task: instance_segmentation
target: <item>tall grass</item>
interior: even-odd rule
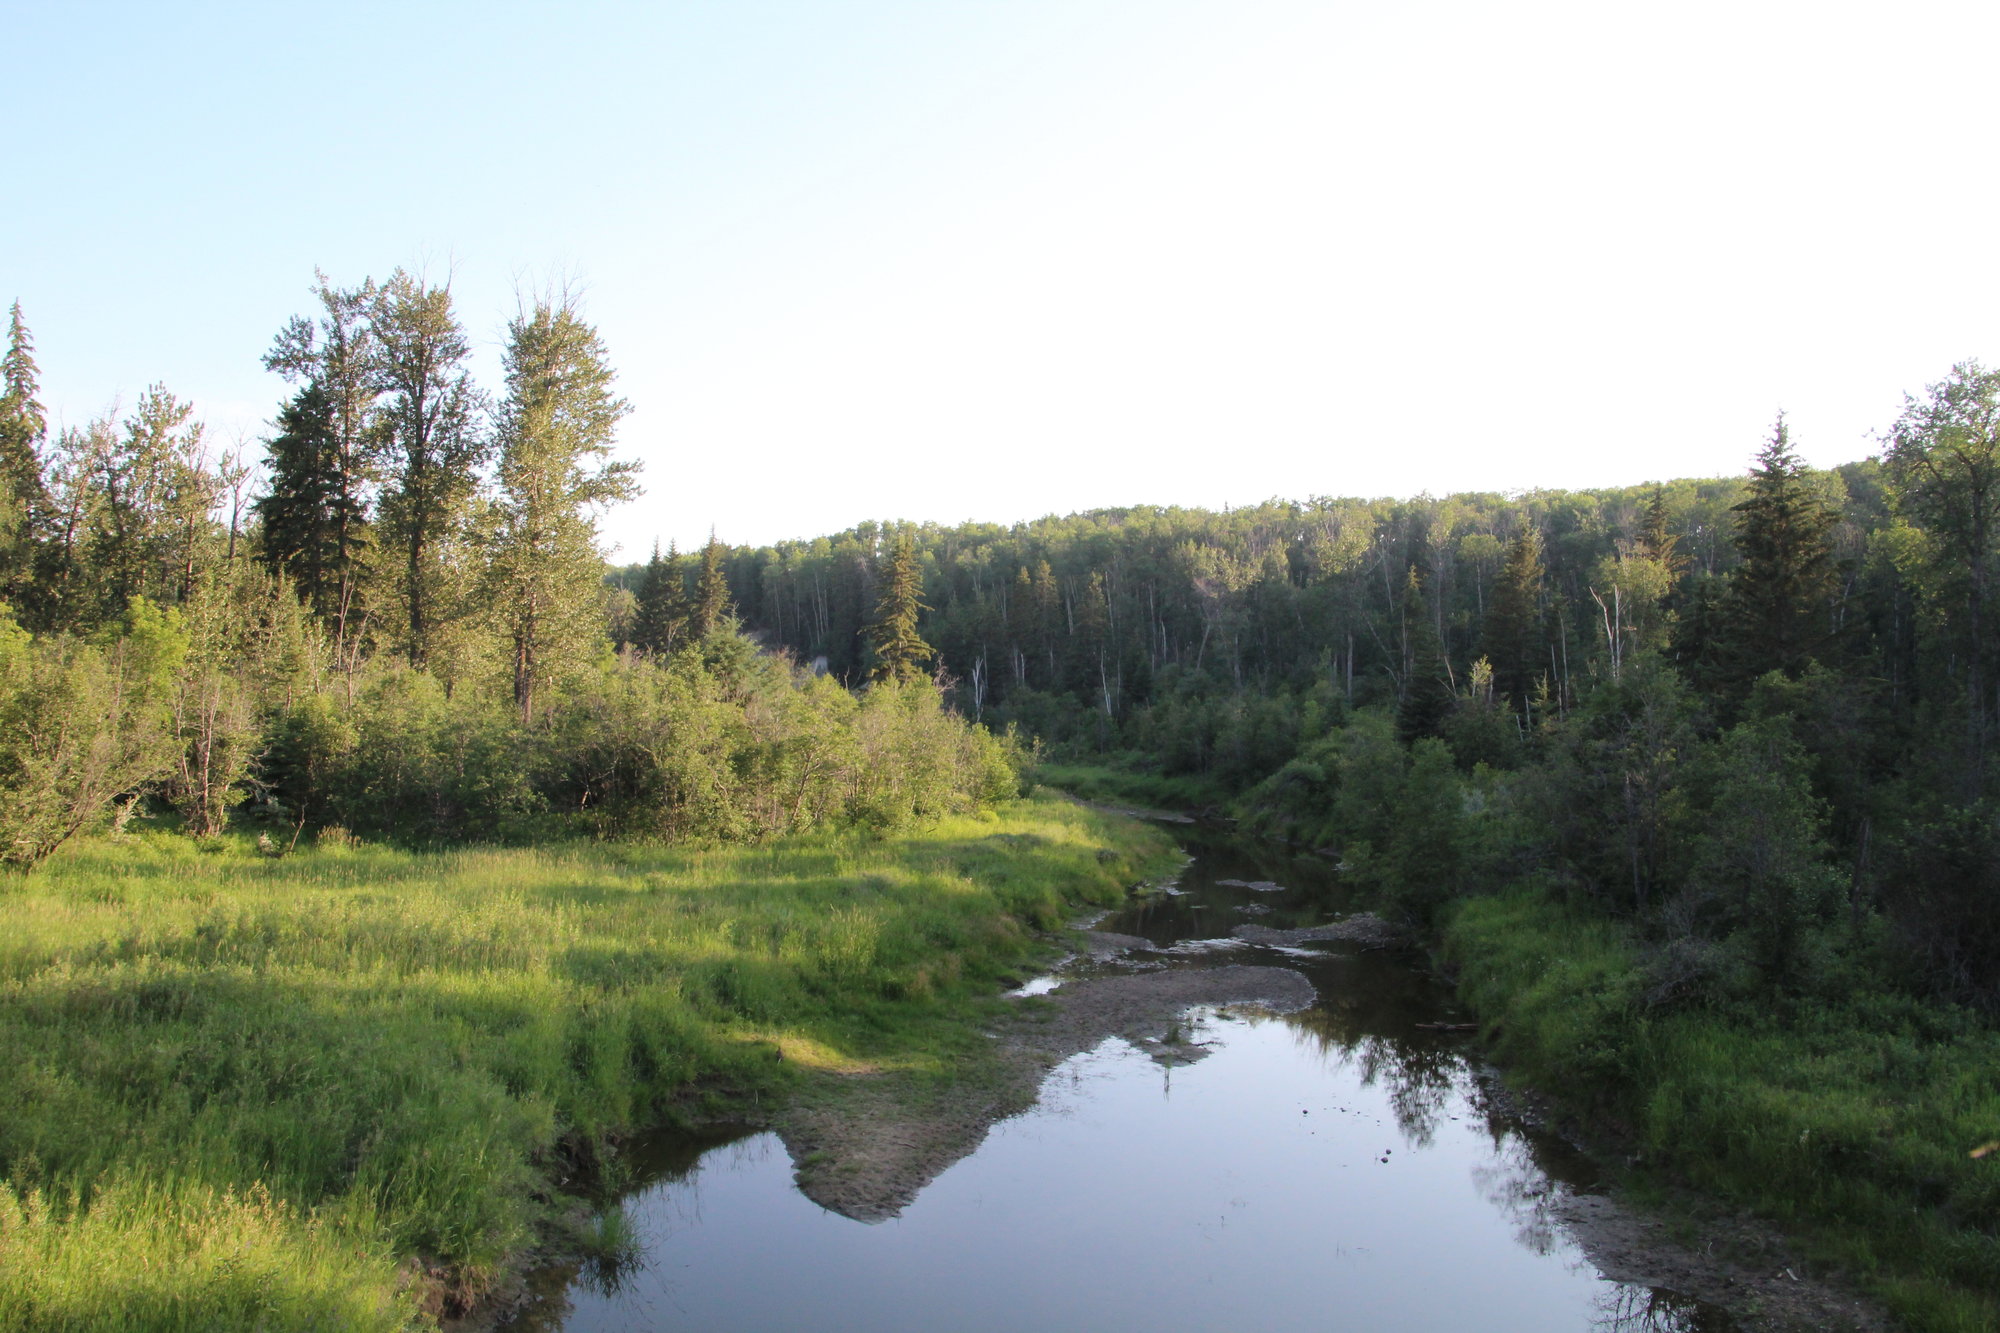
[[[1971,1153],[2000,1137],[2000,1034],[1962,1011],[1922,1002],[1854,977],[1839,993],[1800,1000],[1659,1011],[1646,1006],[1644,958],[1618,925],[1568,910],[1530,890],[1458,903],[1445,929],[1445,952],[1458,969],[1463,995],[1488,1024],[1511,1067],[1627,1134],[1665,1174],[1795,1228],[1819,1262],[1868,1286],[1913,1328],[1964,1333],[2000,1326],[2000,1157]]]
[[[635,1127],[714,1113],[744,1095],[778,1090],[804,1066],[894,1066],[943,1076],[981,1052],[970,1016],[1075,900],[1110,901],[1163,852],[1160,840],[1058,801],[1037,801],[884,839],[826,835],[755,847],[687,851],[604,845],[414,853],[375,847],[328,847],[272,861],[241,845],[145,834],[85,843],[0,892],[0,1327],[398,1329],[422,1325],[438,1272],[473,1290],[523,1251],[565,1178]]]

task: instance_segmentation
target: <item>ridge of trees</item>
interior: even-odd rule
[[[1772,984],[1793,985],[1809,956],[1830,957],[1871,931],[1942,993],[1999,1007],[2000,806],[1987,767],[2000,714],[1991,590],[2000,534],[2000,375],[1968,362],[1908,401],[1876,457],[1822,471],[1803,465],[1781,416],[1742,477],[1582,491],[1283,501],[1224,511],[1134,506],[1002,525],[865,525],[828,537],[730,552],[729,576],[747,625],[857,682],[875,668],[889,558],[915,561],[928,606],[912,627],[965,712],[1036,735],[1059,757],[1106,760],[1142,778],[1237,800],[1248,817],[1364,865],[1407,837],[1385,823],[1396,810],[1511,809],[1510,835],[1481,815],[1475,840],[1668,940],[1739,949]],[[1397,856],[1437,872],[1420,897],[1471,883],[1442,834]],[[1357,773],[1377,763],[1399,775],[1370,787]],[[1343,779],[1374,795],[1357,805],[1338,796]]]

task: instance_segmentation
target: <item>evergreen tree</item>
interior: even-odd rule
[[[376,419],[375,443],[389,473],[380,508],[386,540],[398,553],[395,585],[405,612],[404,650],[413,666],[424,666],[453,610],[447,603],[447,555],[462,536],[477,485],[477,468],[490,451],[479,430],[482,400],[464,365],[471,348],[453,310],[449,285],[433,286],[399,268],[375,294],[369,308],[375,386],[387,395]],[[516,352],[540,359],[541,367],[524,370],[509,360],[509,392],[519,392],[513,376],[521,372],[541,381],[533,391],[552,403],[573,394],[578,404],[598,393],[593,380],[599,371],[608,379],[594,335],[565,302],[538,304],[533,317],[519,316],[511,327]],[[562,422],[558,434],[581,428],[567,416],[574,407],[548,407]],[[582,377],[575,385],[557,382],[572,374]],[[515,402],[517,410],[539,412]]]
[[[883,575],[874,618],[865,630],[873,661],[869,678],[876,682],[922,680],[935,650],[918,633],[919,613],[926,608],[922,602],[923,578],[913,542],[907,534],[899,534],[893,543]]]
[[[1490,600],[1482,628],[1482,651],[1493,667],[1495,687],[1510,701],[1511,708],[1526,715],[1534,695],[1537,679],[1547,673],[1546,638],[1541,604],[1544,569],[1540,534],[1532,523],[1524,521],[1508,548],[1506,559]]]
[[[1397,712],[1397,735],[1404,742],[1439,737],[1455,703],[1455,692],[1444,650],[1424,589],[1424,579],[1414,563],[1406,575],[1401,610],[1404,651],[1403,685]]]
[[[1669,530],[1667,505],[1664,486],[1656,484],[1653,488],[1643,516],[1638,541],[1638,553],[1677,573],[1685,564],[1685,559],[1676,551],[1677,539]]]
[[[634,496],[636,463],[609,461],[616,425],[630,407],[613,393],[614,374],[595,328],[584,322],[572,297],[563,292],[513,319],[505,362],[507,397],[500,410],[499,525],[490,572],[498,610],[512,643],[513,692],[524,721],[533,720],[538,689],[557,675],[558,665],[586,651],[598,632],[596,617],[603,567],[594,514],[600,506]]]
[[[641,651],[653,656],[664,656],[673,650],[676,640],[686,628],[692,609],[687,596],[683,558],[670,542],[668,555],[663,559],[656,544],[642,576],[638,593],[632,641]]]
[[[33,343],[17,300],[10,309],[7,352],[0,360],[0,600],[15,601],[28,589],[34,566],[36,527],[48,505],[43,483],[41,450],[47,435],[46,411],[38,399],[38,369],[33,357]]]
[[[1734,540],[1742,562],[1730,578],[1723,657],[1729,682],[1740,692],[1759,676],[1775,669],[1794,676],[1832,643],[1830,603],[1836,575],[1829,535],[1837,517],[1813,487],[1805,467],[1792,450],[1782,413],[1750,474],[1748,497],[1734,507],[1739,526]]]
[[[261,560],[273,573],[288,576],[300,596],[338,637],[354,612],[370,528],[356,478],[344,474],[334,399],[319,382],[309,382],[279,410],[277,434],[267,442],[268,491],[253,503],[261,525]]]
[[[690,617],[691,632],[697,640],[705,639],[721,625],[729,610],[731,593],[722,565],[726,549],[712,534],[702,551]]]
[[[318,321],[298,315],[280,331],[263,365],[301,388],[279,417],[281,440],[271,441],[270,493],[257,504],[267,525],[276,519],[280,530],[274,541],[267,531],[263,558],[274,568],[298,569],[301,562],[315,570],[310,590],[299,580],[344,655],[364,617],[368,551],[372,545],[367,500],[374,481],[371,438],[380,393],[376,339],[367,317],[378,296],[372,281],[354,289],[337,289],[317,270],[314,292],[322,308]]]

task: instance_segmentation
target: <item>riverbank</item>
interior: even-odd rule
[[[1010,983],[1078,903],[1110,902],[1172,855],[1158,833],[1048,798],[898,836],[801,838],[761,847],[687,850],[596,845],[425,853],[340,845],[270,860],[250,846],[148,834],[83,844],[0,898],[0,1162],[0,1327],[414,1330],[486,1291],[572,1209],[566,1187],[617,1171],[615,1144],[645,1127],[764,1114],[812,1075],[878,1069],[917,1089],[992,1066],[984,1027]]]
[[[1861,976],[1844,992],[1678,1008],[1648,999],[1652,977],[1638,944],[1616,924],[1568,909],[1530,889],[1457,902],[1443,918],[1440,950],[1499,1057],[1526,1086],[1561,1094],[1550,1111],[1582,1139],[1622,1155],[1621,1185],[1670,1207],[1683,1187],[1780,1225],[1811,1272],[1859,1286],[1910,1328],[1931,1333],[1974,1333],[2000,1326],[2000,1240],[1992,1231],[2000,1194],[2000,1162],[1988,1154],[2000,1131],[2000,1036],[1969,1013],[1917,1001]]]

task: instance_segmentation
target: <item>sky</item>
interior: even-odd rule
[[[1594,486],[1743,471],[1782,408],[1804,458],[1823,467],[1872,454],[1904,401],[1966,359],[2000,360],[1990,73],[2000,5],[1377,3],[1186,0],[745,0],[636,4],[62,4],[1,0],[8,188],[0,202],[0,302],[21,301],[55,420],[76,426],[158,382],[195,403],[215,443],[257,445],[287,388],[259,359],[288,317],[310,311],[314,269],[345,285],[403,267],[449,277],[485,383],[495,389],[507,321],[525,296],[565,280],[582,293],[632,406],[617,449],[643,464],[644,498],[603,516],[605,540],[637,559],[657,540],[759,544],[882,520],[1011,522],[1089,508]]]

